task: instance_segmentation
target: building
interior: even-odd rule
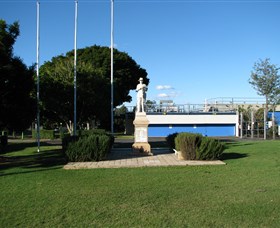
[[[147,108],[147,117],[149,121],[148,134],[149,137],[165,137],[170,134],[178,132],[184,132],[199,133],[206,136],[226,137],[233,136],[237,137],[240,136],[240,118],[238,110],[241,108],[246,109],[249,107],[256,110],[259,108],[264,107],[264,100],[252,98],[218,98],[206,100],[204,104],[192,104],[176,105],[172,100],[160,101],[159,104],[155,104],[151,107]],[[126,116],[126,134],[133,134],[134,130],[133,128],[134,112],[128,112]]]

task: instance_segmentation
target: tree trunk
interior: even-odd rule
[[[71,136],[73,133],[73,124],[70,120],[68,124],[68,122],[66,122],[66,126],[68,131],[70,134]]]
[[[275,140],[275,114],[274,116],[275,112],[274,114],[275,108],[275,106],[273,106],[272,120],[273,136],[273,140]]]
[[[268,98],[266,95],[266,102],[264,112],[264,140],[268,139],[267,138],[267,130],[266,128],[267,124],[266,126],[267,120],[268,106]]]

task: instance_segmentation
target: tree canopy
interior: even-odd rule
[[[4,20],[0,20],[0,91],[0,129],[19,130],[24,130],[29,127],[34,119],[36,111],[36,102],[33,95],[34,93],[34,67],[27,67],[19,57],[14,56],[13,51],[13,46],[19,34],[19,24],[18,22],[8,25]]]
[[[254,64],[253,70],[251,73],[251,77],[249,80],[249,82],[257,92],[260,96],[265,96],[267,104],[272,103],[274,103],[276,96],[277,98],[279,94],[280,84],[280,76],[278,73],[278,69],[275,65],[270,63],[270,59],[267,58],[263,60],[260,60]]]
[[[260,95],[265,97],[266,102],[265,109],[264,121],[266,124],[267,120],[268,106],[270,104],[274,106],[275,105],[279,103],[280,85],[280,76],[278,73],[278,69],[275,65],[270,63],[270,59],[267,58],[263,60],[260,60],[254,64],[253,70],[251,73],[251,77],[249,80],[249,82],[257,92]],[[266,139],[266,128],[264,128],[264,139]]]
[[[77,62],[77,122],[80,127],[87,121],[98,121],[103,128],[110,129],[110,112],[111,94],[110,90],[111,84],[110,80],[111,70],[110,47],[93,46],[77,50],[78,61]],[[74,77],[73,68],[74,70],[73,61],[74,52],[70,50],[66,55],[62,55],[52,58],[52,60],[42,65],[40,69],[42,112],[44,121],[48,121],[67,124],[69,127],[69,121],[73,119],[73,83]],[[149,83],[146,70],[142,68],[126,53],[114,49],[114,107],[121,105],[124,102],[130,102],[132,98],[129,94],[130,90],[135,89],[140,77],[144,78],[145,84]]]

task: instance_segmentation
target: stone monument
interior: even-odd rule
[[[134,143],[132,146],[133,152],[138,153],[142,153],[148,155],[152,155],[151,150],[150,144],[148,142],[148,128],[149,122],[146,115],[145,109],[146,95],[147,87],[143,82],[143,78],[139,78],[139,83],[136,88],[137,96],[137,104],[135,118],[133,122],[134,126]]]

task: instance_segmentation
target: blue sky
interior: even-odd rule
[[[176,104],[197,103],[203,103],[205,99],[220,97],[257,97],[257,93],[248,82],[253,65],[258,59],[270,58],[272,63],[280,66],[280,31],[279,27],[280,19],[280,1],[211,1],[163,0],[159,1],[125,0],[115,0],[115,32],[114,41],[116,49],[126,52],[143,68],[147,70],[150,81],[148,93],[148,99],[157,101],[165,99],[174,100]],[[41,64],[55,56],[66,53],[74,48],[74,0],[40,0],[41,19],[40,60]],[[19,20],[21,33],[14,48],[15,54],[21,57],[28,66],[36,62],[36,0],[0,0],[0,17],[10,23]],[[110,0],[80,0],[78,6],[78,37],[77,44],[78,48],[94,45],[110,46]],[[135,90],[130,94],[135,98]],[[132,105],[136,102],[134,98]]]

